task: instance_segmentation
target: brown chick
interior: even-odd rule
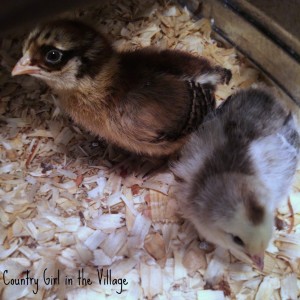
[[[58,20],[40,26],[31,32],[24,45],[23,56],[18,62],[12,71],[12,75],[29,74],[45,81],[59,96],[59,105],[77,123],[91,132],[124,149],[137,153],[152,156],[160,156],[169,155],[179,150],[188,136],[203,120],[206,115],[215,109],[214,91],[218,83],[228,83],[231,78],[231,71],[220,67],[213,67],[205,58],[193,56],[184,52],[173,50],[163,50],[152,48],[146,48],[134,51],[117,52],[103,35],[93,28],[78,21],[64,20]]]

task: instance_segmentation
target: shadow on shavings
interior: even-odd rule
[[[278,209],[278,230],[265,255],[265,268],[262,274],[249,265],[233,257],[228,251],[214,247],[199,239],[192,227],[177,216],[178,205],[172,193],[173,175],[166,169],[151,173],[153,163],[137,158],[133,158],[88,135],[64,116],[57,116],[57,110],[53,104],[53,94],[41,83],[29,77],[11,78],[10,71],[21,52],[21,41],[25,35],[19,34],[13,38],[7,37],[2,40],[0,55],[1,60],[0,147],[0,272],[0,293],[2,299],[172,299],[296,299],[299,293],[300,261],[300,187],[300,172],[296,175],[295,186],[290,197],[290,203]],[[68,13],[69,16],[92,20],[95,24],[111,37],[117,49],[132,49],[151,45],[180,49],[207,56],[216,63],[232,70],[233,78],[229,86],[220,86],[216,92],[219,103],[236,89],[258,83],[258,71],[246,65],[239,60],[234,49],[221,47],[211,37],[210,23],[207,19],[194,20],[187,10],[173,4],[158,4],[162,2],[112,0],[99,7]],[[112,279],[126,279],[127,285],[118,281],[99,284],[97,269],[105,274],[111,274]],[[39,280],[38,292],[35,284],[13,285],[13,279],[26,279],[26,274]],[[79,286],[78,277],[80,273],[94,282],[91,286]],[[60,284],[54,284],[58,269],[60,274]],[[73,279],[73,284],[65,285],[65,277]],[[52,282],[42,280],[44,275],[54,278]],[[3,279],[11,283],[5,286]]]

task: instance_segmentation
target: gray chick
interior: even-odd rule
[[[258,89],[250,89],[240,91],[230,97],[219,109],[216,116],[205,123],[193,134],[183,149],[181,158],[171,167],[178,178],[177,192],[178,200],[182,205],[184,217],[191,221],[199,233],[209,241],[238,253],[248,255],[259,269],[263,269],[264,252],[272,236],[274,221],[274,211],[281,201],[287,198],[296,169],[299,149],[299,136],[291,113],[285,111],[279,102],[270,94],[264,90]]]

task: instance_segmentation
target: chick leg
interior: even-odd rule
[[[206,58],[202,57],[197,57],[184,52],[171,50],[170,49],[161,51],[160,61],[160,67],[172,74],[181,76],[187,80],[191,80],[197,82],[201,84],[207,84],[215,87],[215,85],[220,84],[228,84],[231,79],[232,75],[231,71],[227,69],[220,66],[212,66],[210,62]]]
[[[218,84],[228,84],[232,78],[232,74],[230,70],[219,66],[217,66],[210,71],[195,77],[194,81],[200,84],[205,85],[210,85],[215,86]]]

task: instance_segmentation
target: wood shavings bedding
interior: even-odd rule
[[[194,229],[177,215],[177,203],[172,194],[173,175],[167,170],[151,176],[151,164],[143,160],[133,161],[122,152],[94,139],[63,116],[57,116],[58,111],[54,104],[55,96],[40,82],[28,77],[10,78],[10,71],[21,51],[21,41],[25,35],[2,39],[0,54],[1,63],[0,147],[0,299],[218,299],[295,299],[299,297],[300,281],[300,172],[296,175],[295,186],[290,196],[290,210],[287,204],[278,210],[278,218],[283,224],[276,232],[273,240],[266,252],[264,270],[260,273],[245,262],[239,261],[227,251],[200,241]],[[258,71],[248,66],[239,59],[234,49],[220,46],[212,37],[209,19],[194,20],[187,10],[171,3],[131,0],[114,0],[95,8],[68,13],[68,16],[90,20],[110,37],[117,49],[134,49],[151,45],[159,47],[185,50],[197,55],[204,55],[216,63],[232,70],[233,76],[229,86],[219,86],[216,95],[219,103],[236,89],[258,84]],[[40,280],[38,287],[33,281],[22,285],[12,284],[16,278],[25,280],[26,276]],[[99,278],[101,272],[112,276]],[[52,281],[44,281],[45,273]],[[91,285],[85,284],[88,278],[92,281]],[[59,273],[60,282],[54,281]]]

